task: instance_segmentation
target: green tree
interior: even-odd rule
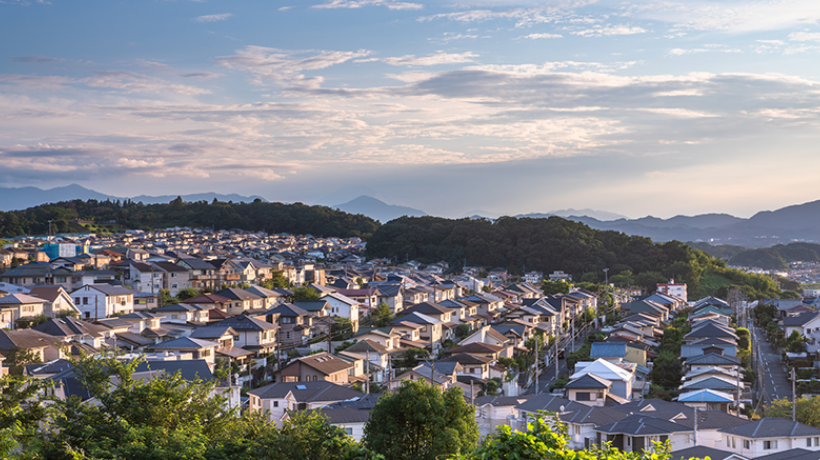
[[[745,328],[741,327],[736,329],[736,335],[738,335],[738,347],[742,350],[748,351],[751,349],[750,336],[750,331]]]
[[[373,321],[377,327],[383,327],[387,326],[392,319],[392,312],[388,304],[380,302],[377,307],[373,314]]]
[[[796,353],[800,353],[805,351],[805,343],[802,335],[796,330],[786,339],[786,348],[791,352]]]
[[[318,292],[314,289],[308,285],[304,285],[294,290],[293,299],[295,301],[312,301],[319,300],[320,296]]]
[[[552,295],[557,294],[568,294],[572,286],[567,282],[563,280],[558,280],[552,281],[544,280],[541,287],[544,294]]]
[[[177,300],[181,301],[189,299],[200,295],[200,292],[195,289],[188,287],[179,290],[176,296]]]
[[[425,349],[416,347],[409,347],[403,354],[404,362],[404,366],[408,368],[412,368],[418,365],[421,359],[425,359],[429,356],[429,352]]]
[[[463,393],[459,387],[453,387],[443,392],[425,381],[406,381],[394,392],[383,396],[372,410],[364,429],[364,443],[366,447],[390,459],[401,460],[433,460],[440,457],[467,453],[474,449],[479,438],[478,426],[475,417],[475,409],[465,401]]]
[[[480,446],[472,452],[460,455],[453,456],[448,460],[506,460],[510,459],[523,460],[557,460],[561,459],[572,460],[667,460],[671,457],[669,444],[654,443],[653,452],[625,452],[607,445],[603,447],[592,446],[586,450],[576,451],[569,448],[569,439],[565,426],[552,415],[542,414],[527,424],[527,431],[512,431],[509,426],[503,425]]]
[[[810,398],[804,396],[797,399],[796,416],[796,421],[813,427],[820,428],[820,397],[815,396]],[[792,415],[792,402],[785,398],[775,400],[770,404],[764,407],[764,413],[766,417],[770,417],[787,419],[791,419]]]
[[[22,376],[25,365],[36,364],[43,364],[39,354],[37,354],[30,349],[16,347],[4,352],[6,359],[5,364],[9,369],[9,374],[15,376]]]

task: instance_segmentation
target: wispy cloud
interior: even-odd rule
[[[375,59],[394,66],[430,66],[448,64],[471,63],[478,55],[472,52],[456,53],[446,53],[440,52],[426,56],[420,56],[408,55],[400,57],[391,57],[380,59]]]
[[[574,35],[585,37],[618,36],[616,35],[630,35],[646,33],[648,31],[642,27],[632,26],[602,26],[598,25],[591,28],[570,32]]]
[[[563,38],[563,35],[558,34],[544,33],[535,33],[524,36],[518,38],[523,39],[548,39]]]
[[[742,50],[735,48],[731,48],[725,45],[715,44],[707,44],[702,47],[687,49],[677,48],[669,50],[668,54],[674,56],[680,56],[684,55],[714,52],[723,53],[742,53]]]
[[[200,16],[193,19],[195,22],[202,23],[208,23],[224,21],[232,17],[234,15],[231,13],[224,13],[222,14],[217,14]]]
[[[820,32],[815,32],[811,33],[805,32],[797,32],[789,34],[788,38],[792,41],[820,41]]]
[[[392,10],[419,10],[424,8],[422,4],[407,2],[403,2],[392,0],[330,0],[325,3],[314,5],[310,8],[325,9],[333,9],[340,8],[355,9],[370,6],[384,6]]]

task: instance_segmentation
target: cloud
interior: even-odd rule
[[[191,72],[189,73],[183,73],[178,76],[185,78],[208,79],[218,78],[224,75],[222,74],[210,72]]]
[[[521,27],[541,23],[553,22],[563,19],[575,9],[597,2],[595,0],[559,0],[546,5],[528,8],[509,8],[503,2],[500,9],[489,9],[485,8],[437,14],[429,16],[420,17],[417,21],[449,20],[461,22],[482,22],[494,20],[516,20],[516,27]]]
[[[558,34],[542,33],[535,33],[524,36],[518,38],[522,39],[520,38],[531,39],[546,39],[563,38],[563,35]]]
[[[701,0],[695,1],[668,0],[660,2],[635,3],[625,8],[621,14],[628,17],[664,22],[671,25],[676,29],[683,29],[707,31],[720,31],[734,33],[745,33],[786,29],[802,25],[816,24],[820,19],[820,4],[814,0],[730,0],[719,2]]]
[[[712,52],[729,53],[742,53],[741,49],[730,48],[725,45],[708,44],[701,48],[685,49],[677,48],[669,50],[668,54],[674,56],[679,56],[691,54],[695,54]]]
[[[794,41],[820,41],[820,33],[797,32],[789,34],[789,40]]]
[[[606,36],[629,35],[645,33],[648,31],[638,26],[595,26],[592,28],[570,32],[574,35],[585,37],[597,37]]]
[[[285,6],[278,8],[278,11],[280,11],[284,12],[292,9],[294,7],[290,6]]]
[[[311,8],[320,9],[335,9],[339,8],[356,9],[371,6],[385,6],[389,9],[394,10],[419,10],[424,8],[422,4],[406,2],[401,2],[393,0],[330,0],[328,2],[311,6]]]
[[[323,81],[323,77],[307,77],[301,72],[319,70],[351,60],[369,55],[371,51],[361,50],[353,52],[347,51],[288,51],[279,49],[256,46],[247,46],[231,56],[220,57],[216,59],[219,64],[231,69],[248,72],[254,75],[253,83],[260,84],[269,81],[284,85],[294,85],[316,87]]]
[[[222,14],[217,14],[200,16],[193,19],[195,22],[202,23],[208,23],[224,21],[232,17],[234,15],[231,13],[224,13]]]
[[[400,57],[392,57],[381,59],[381,61],[394,66],[429,66],[447,64],[453,64],[474,62],[474,58],[479,56],[473,52],[457,53],[444,53],[440,52],[435,54],[426,56],[421,56],[417,57],[413,55],[408,55]]]

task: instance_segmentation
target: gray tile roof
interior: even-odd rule
[[[339,385],[326,381],[312,381],[310,382],[277,382],[248,392],[248,394],[259,397],[262,399],[282,399],[286,397],[288,393],[292,393],[298,402],[315,402],[342,401],[364,397],[363,393],[349,388],[345,386]]]
[[[693,458],[700,459],[710,458],[712,460],[723,460],[735,454],[734,453],[704,446],[696,446],[671,452],[670,460],[688,460]],[[758,457],[759,460],[762,457]]]
[[[676,423],[642,414],[634,414],[628,416],[617,422],[596,427],[595,431],[613,434],[624,434],[633,436],[666,435],[677,432],[683,432],[692,431],[692,429]]]
[[[820,429],[816,428],[797,422],[785,419],[767,417],[756,421],[748,422],[744,424],[719,430],[719,432],[736,435],[742,437],[757,439],[769,438],[792,437],[801,437],[820,436]]]

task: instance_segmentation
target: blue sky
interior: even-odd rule
[[[433,214],[457,217],[474,210],[511,214],[573,208],[601,209],[634,217],[726,212],[740,216],[816,199],[813,171],[820,167],[818,117],[820,110],[820,2],[805,0],[753,1],[454,1],[344,0],[272,1],[0,1],[0,185],[46,187],[76,183],[115,195],[168,194],[212,191],[262,195],[272,200],[312,202],[347,187],[367,186],[388,202],[416,207]]]

